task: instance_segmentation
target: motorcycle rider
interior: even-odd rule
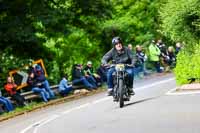
[[[114,37],[112,40],[113,48],[108,52],[104,55],[101,61],[101,63],[105,65],[108,64],[109,61],[112,61],[112,64],[129,64],[133,66],[134,66],[135,62],[135,58],[132,51],[123,45],[122,41],[120,37]],[[108,93],[109,96],[113,94],[113,86],[114,88],[113,81],[113,77],[112,75],[114,71],[115,73],[115,68],[111,67],[108,71],[107,73],[107,77]],[[134,71],[133,67],[125,67],[126,71],[128,74],[129,84],[128,86],[129,94],[133,95],[135,94],[133,90],[133,85]]]

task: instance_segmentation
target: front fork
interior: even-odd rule
[[[122,79],[123,81],[123,91],[125,91],[124,95],[125,97],[123,98],[127,99],[128,98],[129,100],[130,97],[128,93],[127,82],[129,81],[125,78],[129,78],[127,76],[129,75],[125,75],[128,73],[122,72],[117,72],[115,73],[114,82],[114,95],[113,96],[116,101],[120,100],[119,99],[119,91],[118,93],[119,89],[119,80]]]

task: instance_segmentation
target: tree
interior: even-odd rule
[[[198,0],[179,0],[175,1],[171,0],[167,0],[169,1],[161,8],[160,15],[162,22],[161,27],[162,25],[163,33],[167,36],[168,36],[174,41],[183,41],[187,44],[185,45],[191,45],[199,42],[200,40],[199,38],[200,34],[200,1]]]
[[[199,66],[200,64],[200,55],[199,49],[200,43],[199,45],[200,37],[199,39],[200,33],[200,1],[198,0],[179,0],[175,1],[171,0],[168,0],[168,1],[163,7],[160,12],[160,16],[162,21],[161,25],[163,30],[163,34],[169,37],[175,42],[179,41],[184,42],[184,49],[178,55],[177,60],[177,64],[175,70],[176,75],[177,83],[182,84],[189,83],[191,78],[196,80],[200,79],[200,74],[199,76],[200,70]]]

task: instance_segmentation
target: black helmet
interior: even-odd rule
[[[122,43],[122,41],[120,37],[114,37],[112,40],[112,42],[113,46],[114,46],[119,43]]]

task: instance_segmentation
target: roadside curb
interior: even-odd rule
[[[176,89],[176,91],[180,91],[178,92],[183,91],[199,91],[200,89],[200,83],[193,83],[191,84],[187,84],[180,86],[179,85]]]
[[[76,94],[71,95],[57,99],[50,101],[47,103],[42,104],[34,107],[34,108],[30,110],[26,110],[21,112],[14,113],[13,115],[3,117],[1,118],[0,116],[0,122],[7,120],[8,120],[17,116],[23,115],[28,113],[31,112],[41,109],[48,107],[52,105],[57,105],[62,103],[67,102],[74,100],[79,99],[83,97],[89,96],[103,92],[107,91],[106,90],[101,88],[99,89],[94,91],[82,93]]]

